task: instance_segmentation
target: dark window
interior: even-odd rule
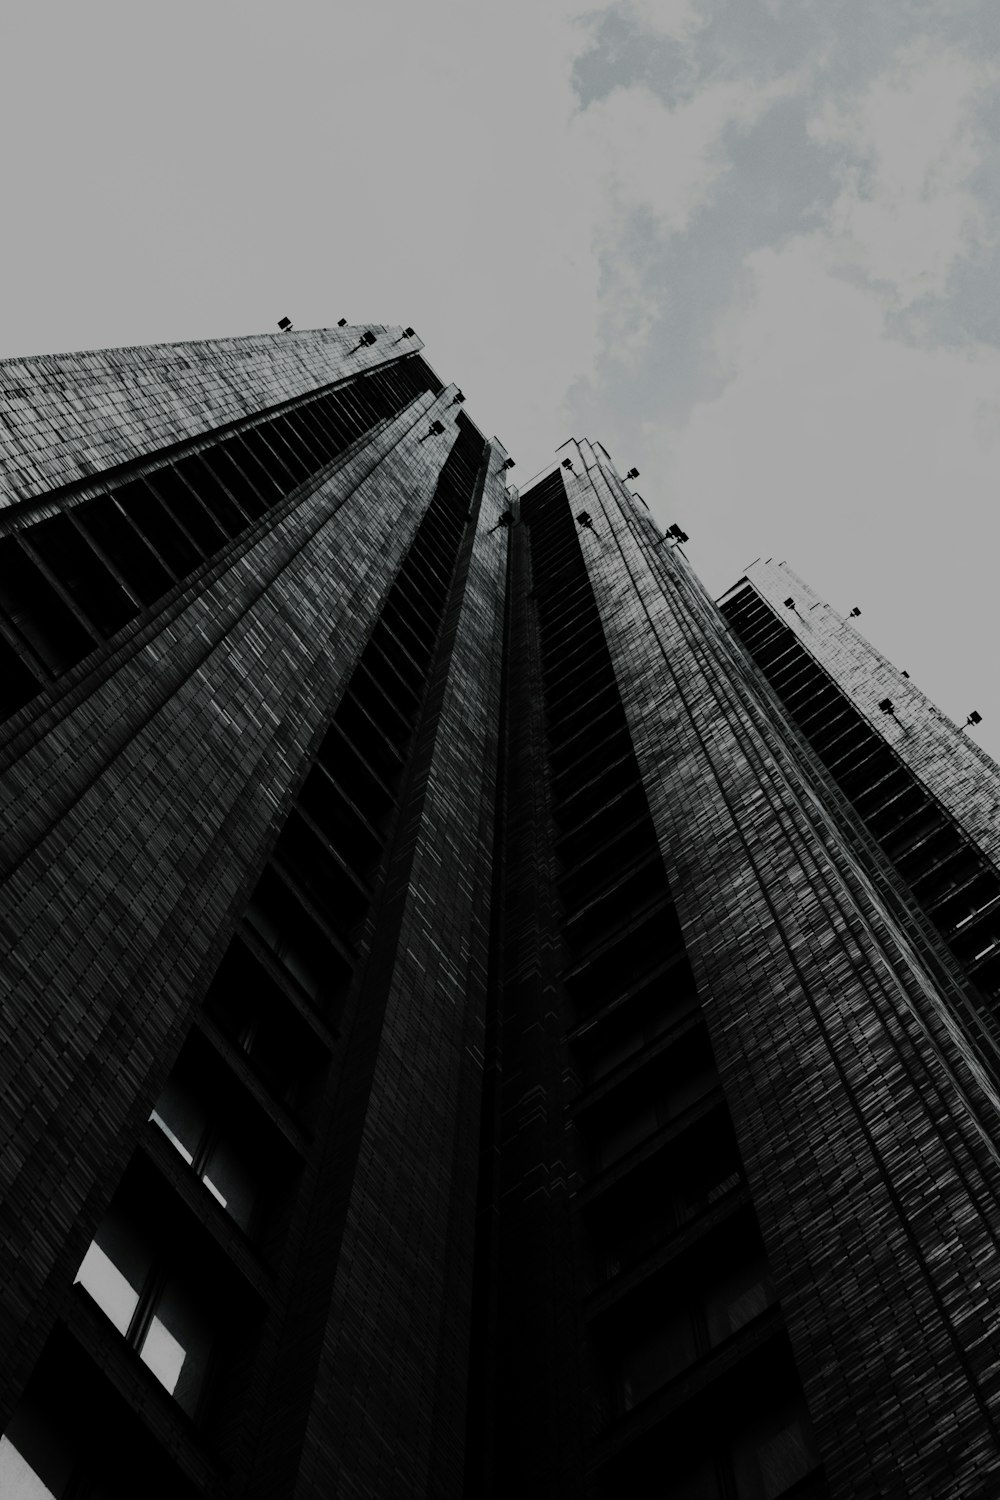
[[[0,540],[0,609],[10,625],[51,672],[58,673],[77,663],[94,648],[97,639],[86,630],[35,563],[13,537]]]
[[[196,481],[191,469],[191,459],[186,459],[177,464],[161,468],[151,475],[149,481],[175,518],[198,547],[202,556],[211,556],[221,547],[225,539],[223,531],[201,502],[194,490],[185,481],[184,470]]]
[[[260,1187],[258,1172],[251,1152],[238,1141],[234,1132],[216,1118],[211,1108],[188,1083],[176,1077],[169,1080],[150,1117],[221,1205],[242,1228],[249,1229],[252,1221]]]
[[[306,1119],[318,1095],[328,1058],[312,1027],[298,1014],[256,957],[238,937],[232,942],[213,981],[207,1001],[208,1014],[230,1041],[247,1057],[253,1069],[275,1098]]]
[[[0,635],[0,718],[6,718],[18,710],[41,690],[41,684],[8,641]]]
[[[95,553],[85,538],[66,516],[57,516],[33,526],[26,535],[26,541],[49,570],[52,576],[69,594],[85,617],[102,635],[109,635],[139,613],[139,607]]]
[[[118,571],[138,599],[148,606],[168,591],[173,583],[172,577],[138,530],[129,520],[114,498],[106,496],[85,503],[74,510],[73,518]]]
[[[114,491],[114,499],[122,507],[129,519],[146,538],[154,550],[178,578],[184,577],[200,563],[201,557],[193,542],[154,490],[142,480],[137,480]]]
[[[304,994],[324,1008],[340,996],[350,977],[351,967],[347,956],[317,922],[291,888],[270,869],[265,871],[245,912],[245,920],[256,935],[273,953],[285,971]]]
[[[187,461],[186,477],[201,501],[227,537],[234,537],[248,526],[248,517],[234,501],[218,477],[212,461],[213,455],[206,453],[199,453]]]

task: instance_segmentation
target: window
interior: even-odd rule
[[[0,1440],[0,1496],[5,1500],[134,1500],[138,1492],[144,1500],[195,1500],[195,1494],[174,1465],[160,1438],[152,1434],[126,1400],[114,1388],[100,1368],[74,1339],[57,1330],[49,1341]]]
[[[725,1340],[768,1308],[775,1301],[775,1293],[765,1255],[761,1253],[748,1262],[727,1271],[708,1288],[705,1304],[705,1315],[709,1342],[713,1346]]]
[[[75,1278],[183,1409],[193,1415],[203,1391],[215,1333],[215,1322],[206,1299],[195,1285],[191,1273],[181,1274],[146,1229],[135,1222],[122,1206],[110,1210],[82,1262]]]
[[[0,1438],[0,1493],[9,1500],[58,1500],[65,1492],[56,1456],[47,1464],[43,1456],[40,1463],[41,1475],[24,1456],[6,1434]]]
[[[314,1032],[291,1007],[274,980],[238,937],[231,945],[218,970],[207,1001],[208,1016],[248,1059],[253,1069],[274,1096],[304,1119],[310,1119],[328,1062],[328,1055]]]
[[[761,1415],[744,1433],[735,1446],[732,1457],[738,1500],[776,1500],[792,1485],[816,1469],[819,1463],[819,1455],[807,1410],[801,1396],[789,1396],[765,1416]]]
[[[661,1067],[656,1073],[631,1080],[628,1087],[621,1086],[595,1122],[593,1155],[595,1171],[607,1168],[693,1106],[718,1084],[718,1076],[711,1058],[693,1045],[681,1045],[676,1049],[677,1055],[691,1065],[689,1069],[672,1068],[669,1072]],[[691,1041],[700,1042],[700,1036],[695,1036]],[[668,1065],[675,1060],[671,1054]]]
[[[172,1078],[167,1084],[150,1118],[158,1126],[216,1199],[243,1229],[249,1229],[258,1192],[259,1182],[255,1167],[249,1157],[213,1119],[197,1095],[183,1080]]]
[[[636,1331],[622,1352],[618,1373],[619,1399],[622,1410],[628,1411],[693,1362],[698,1356],[698,1342],[692,1311],[684,1306],[673,1310],[666,1319]]]

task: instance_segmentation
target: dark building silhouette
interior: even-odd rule
[[[0,1495],[74,1500],[131,1497],[561,1497],[699,1500],[990,1494],[1000,1483],[996,996],[999,986],[998,769],[786,570],[758,566],[716,607],[687,566],[678,529],[663,535],[597,443],[573,442],[522,496],[508,487],[511,462],[425,362],[413,332],[372,326],[24,360],[0,364],[0,624],[3,1006],[0,1182]]]

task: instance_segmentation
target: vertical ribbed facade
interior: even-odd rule
[[[478,520],[500,493],[503,450],[485,441],[398,329],[348,330],[8,363],[19,448],[10,465],[10,519],[0,544],[0,633],[17,675],[5,708],[3,886],[4,975],[2,1305],[6,1461],[27,1455],[53,1493],[256,1494],[389,1493],[400,1448],[423,1454],[413,1493],[431,1476],[453,1494],[462,1456],[472,1218],[478,1127],[503,579],[501,549]]]
[[[25,360],[0,364],[0,941],[3,945],[0,1086],[0,1491],[78,1500],[309,1500],[398,1496],[421,1500],[800,1500],[988,1495],[1000,1484],[999,937],[995,767],[785,569],[756,564],[716,608],[676,547],[629,496],[601,445],[578,441],[523,495],[505,486],[510,462],[424,361],[413,333],[377,325]]]
[[[571,445],[565,498],[551,501],[575,528],[698,999],[767,1262],[755,1262],[751,1230],[742,1251],[731,1234],[720,1260],[710,1212],[701,1219],[702,1250],[675,1216],[645,1260],[613,1258],[603,1294],[579,1305],[589,1347],[602,1359],[596,1321],[618,1281],[620,1314],[602,1364],[621,1413],[590,1450],[606,1493],[662,1493],[639,1481],[657,1447],[680,1461],[691,1494],[795,1493],[960,1495],[974,1492],[996,1466],[996,1093],[952,1023],[964,991],[931,937],[902,901],[889,906],[872,867],[818,798],[813,762],[683,560],[625,492],[601,449]],[[567,1077],[563,1093],[568,1136],[603,1103],[605,1125],[586,1134],[575,1191],[584,1273],[606,1233],[592,1204],[604,1182],[609,1141],[622,1179],[645,1170],[668,1089],[670,1044],[658,1067],[638,1027],[630,1063],[618,1066],[618,1104],[608,1102],[609,1083]],[[602,982],[612,1004],[623,1001],[631,976],[623,957],[646,940],[629,923],[631,906],[615,914],[621,955]],[[581,672],[579,713],[597,719],[597,703],[587,704],[603,642],[595,634]],[[657,1191],[670,1193],[669,1127],[663,1127]],[[583,1018],[571,999],[563,1030],[573,1055]],[[691,1281],[663,1273],[668,1259],[686,1254]],[[719,1301],[741,1325],[719,1339]],[[607,759],[600,798],[610,810],[614,759]],[[563,990],[578,976],[571,951],[564,956]],[[625,1190],[608,1218],[619,1225],[629,1200]],[[634,1125],[648,1090],[646,1127]],[[665,910],[658,941],[670,946]],[[521,511],[535,528],[530,493]],[[632,1404],[638,1380],[649,1393]]]

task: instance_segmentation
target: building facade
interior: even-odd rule
[[[998,1111],[991,968],[998,772],[900,678],[883,679],[799,581],[760,567],[717,607],[595,443],[574,442],[523,496],[508,486],[510,460],[427,365],[412,331],[373,326],[4,363],[0,585],[3,1011],[0,1174],[0,1493],[29,1497],[572,1497],[698,1500],[987,1494],[1000,1481]]]

